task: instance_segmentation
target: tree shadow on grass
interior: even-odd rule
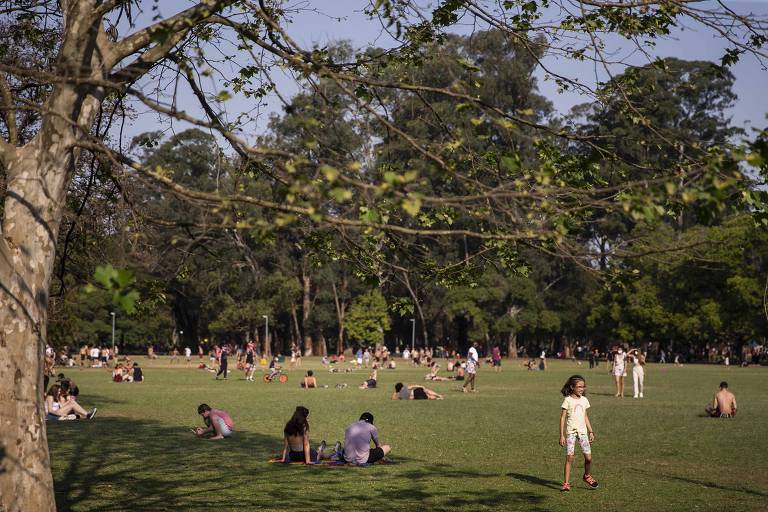
[[[56,422],[48,425],[58,511],[100,511],[109,512],[127,510],[157,511],[174,510],[236,510],[256,507],[262,510],[424,510],[443,510],[497,508],[541,509],[545,496],[537,493],[506,491],[488,481],[500,475],[443,464],[431,464],[394,455],[397,464],[361,467],[295,466],[267,463],[282,447],[282,437],[238,430],[230,439],[213,442],[196,439],[186,426],[172,427],[150,420],[103,416],[91,421]],[[469,491],[467,480],[473,481]]]
[[[274,437],[247,432],[238,432],[230,439],[214,442],[196,439],[187,427],[171,428],[152,421],[113,417],[98,417],[92,421],[56,422],[48,425],[48,434],[51,450],[58,510],[123,510],[130,508],[137,510],[161,510],[184,509],[186,503],[194,503],[196,494],[209,503],[217,491],[242,483],[231,474],[251,475],[264,454],[273,452],[281,440]]]
[[[763,492],[751,489],[727,486],[711,481],[693,479],[689,478],[661,473],[657,471],[651,472],[638,469],[631,469],[631,471],[649,476],[682,482],[731,492],[738,492],[761,497],[768,497],[768,493]]]
[[[561,486],[560,482],[540,478],[533,475],[529,475],[520,473],[507,473],[506,476],[534,485],[541,486],[556,490],[560,490]]]

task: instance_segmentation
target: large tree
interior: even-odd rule
[[[0,161],[3,172],[3,212],[0,245],[0,390],[2,469],[0,473],[0,508],[8,511],[52,510],[55,506],[46,439],[41,388],[43,348],[46,340],[48,296],[67,191],[80,158],[92,154],[123,184],[139,177],[165,186],[168,192],[220,213],[219,228],[237,229],[258,219],[229,215],[232,205],[246,205],[261,215],[268,211],[274,226],[286,226],[299,218],[313,226],[335,226],[340,232],[359,231],[372,248],[390,248],[407,243],[410,237],[458,237],[481,242],[465,244],[464,259],[474,252],[508,254],[515,243],[537,246],[554,253],[573,256],[567,237],[589,216],[590,207],[624,207],[626,197],[643,190],[645,175],[616,188],[603,186],[575,160],[563,158],[556,145],[542,144],[549,137],[584,140],[581,135],[537,123],[535,110],[511,111],[476,93],[478,80],[467,77],[437,86],[410,81],[408,73],[386,74],[393,67],[418,67],[458,20],[468,15],[484,28],[496,28],[511,46],[537,60],[542,48],[569,57],[606,62],[601,33],[615,33],[639,43],[665,34],[677,24],[692,21],[720,32],[730,46],[725,65],[747,51],[764,56],[765,22],[716,4],[707,7],[681,0],[629,2],[567,0],[488,2],[449,1],[430,12],[421,12],[414,3],[387,0],[361,3],[382,19],[402,45],[383,52],[363,52],[345,61],[321,48],[303,48],[288,34],[286,13],[280,0],[202,0],[171,16],[157,15],[148,26],[135,27],[133,14],[160,4],[138,0],[7,0],[0,6],[0,99],[2,106]],[[234,93],[253,99],[276,87],[270,76],[273,67],[287,68],[309,82],[332,81],[355,105],[348,115],[374,122],[422,161],[412,169],[399,159],[391,169],[372,159],[321,151],[315,160],[294,151],[250,143],[240,123],[248,119],[249,106],[236,117],[227,117],[220,106]],[[173,172],[144,165],[95,132],[94,123],[109,102],[130,98],[168,119],[212,130],[239,156],[246,174],[270,177],[271,193],[258,194],[246,186],[233,190],[200,190],[192,183],[175,181]],[[393,90],[429,101],[447,98],[459,109],[471,109],[475,115],[469,126],[445,127],[457,136],[432,142],[426,132],[398,124],[387,102]],[[533,148],[520,144],[503,153],[483,154],[471,141],[492,135],[489,126],[498,126],[514,140],[530,140]],[[166,82],[168,72],[200,105],[192,110]],[[226,55],[241,51],[218,70],[210,54]],[[423,172],[443,179],[439,190],[419,174]],[[563,86],[579,87],[577,80],[555,74]],[[366,256],[372,267],[383,263],[375,250]],[[216,77],[214,90],[205,90],[204,76]],[[715,161],[707,170],[710,177],[721,172]],[[464,68],[483,67],[467,57]],[[685,184],[695,183],[701,176],[695,173]],[[473,221],[454,224],[459,216]],[[308,148],[319,142],[305,139]]]

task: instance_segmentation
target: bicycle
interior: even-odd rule
[[[276,379],[277,379],[279,383],[283,384],[288,381],[288,375],[281,370],[275,371],[277,372],[264,374],[263,379],[264,383],[269,383]]]

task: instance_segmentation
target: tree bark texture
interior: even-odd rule
[[[61,2],[64,13],[64,34],[56,66],[56,75],[73,79],[54,86],[46,102],[40,132],[22,148],[2,147],[2,161],[8,181],[3,205],[4,211],[0,241],[0,418],[2,424],[0,431],[0,508],[3,512],[55,510],[54,488],[50,468],[44,413],[42,381],[49,287],[54,264],[56,243],[67,190],[78,153],[75,142],[92,125],[105,94],[101,87],[76,82],[81,78],[104,78],[104,53],[96,50],[106,40],[100,20],[92,17],[95,1]]]
[[[517,359],[518,357],[517,334],[514,332],[510,332],[508,337],[507,344],[507,357],[510,359]]]
[[[309,320],[311,312],[311,277],[307,269],[307,263],[305,262],[302,269],[302,324],[304,351],[304,357],[311,357],[313,354],[313,346],[312,337],[309,333]]]

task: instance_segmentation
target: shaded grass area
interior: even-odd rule
[[[768,418],[768,399],[762,391],[768,381],[767,369],[705,366],[649,366],[645,400],[615,399],[606,367],[592,370],[557,361],[547,372],[527,372],[509,362],[500,375],[483,368],[478,376],[478,394],[462,394],[454,382],[428,384],[447,398],[439,402],[390,402],[394,382],[421,383],[426,370],[406,368],[379,372],[379,389],[361,391],[355,387],[368,376],[364,369],[351,374],[329,374],[320,370],[317,360],[304,361],[304,368],[314,368],[324,389],[302,390],[297,387],[302,370],[292,371],[287,385],[245,382],[240,372],[233,372],[228,382],[214,381],[212,374],[190,368],[164,368],[162,360],[145,365],[148,379],[145,384],[111,384],[106,370],[68,371],[82,389],[81,403],[99,406],[99,414],[93,422],[63,422],[48,425],[58,509],[76,511],[245,509],[276,510],[526,510],[555,511],[592,508],[608,510],[765,510],[768,499],[768,453],[762,432]],[[374,414],[382,442],[392,444],[395,464],[356,468],[287,466],[265,462],[282,450],[282,428],[297,404],[308,407],[313,445],[325,438],[330,444],[343,437],[344,427],[366,409]],[[585,375],[592,408],[589,413],[596,432],[593,472],[602,484],[597,492],[580,483],[581,461],[577,459],[571,494],[560,495],[564,452],[558,445],[559,389],[567,377],[576,371]],[[234,437],[218,443],[196,440],[188,429],[200,423],[195,407],[203,401],[232,414],[237,431]],[[728,380],[739,401],[740,413],[734,420],[715,420],[699,416],[719,382]],[[347,389],[335,389],[337,383],[348,383]]]

